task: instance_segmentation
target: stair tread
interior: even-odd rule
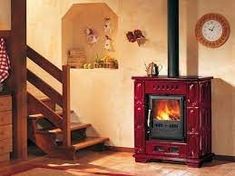
[[[87,128],[91,126],[92,125],[88,123],[74,122],[69,123],[71,124],[70,127],[71,131],[82,129]],[[59,128],[55,128],[55,129],[48,130],[49,133],[59,133],[63,131]]]
[[[77,150],[85,148],[98,144],[102,143],[110,139],[106,137],[86,137],[85,139],[80,141],[77,143],[72,145],[75,150]]]
[[[39,119],[44,118],[44,115],[40,113],[36,114],[32,114],[28,116],[28,118],[33,119]]]
[[[38,119],[46,117],[42,114],[40,113],[36,113],[38,114],[31,114],[27,117],[33,119]],[[61,116],[62,116],[63,112],[61,111],[55,111],[55,113],[56,113]],[[69,112],[73,113],[75,111],[72,110]]]

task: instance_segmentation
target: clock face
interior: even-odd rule
[[[215,41],[219,39],[222,35],[222,26],[219,21],[214,20],[210,20],[206,22],[205,22],[202,27],[202,34],[206,40],[211,41]]]
[[[199,42],[204,45],[208,47],[214,48],[218,47],[222,45],[226,42],[228,38],[230,33],[230,29],[228,21],[222,15],[214,13],[210,13],[201,17],[198,21],[196,25],[195,32],[196,37]]]

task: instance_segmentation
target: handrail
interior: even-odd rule
[[[27,57],[30,59],[51,75],[56,79],[62,84],[62,95],[36,75],[32,72],[29,70],[27,70],[27,77],[28,81],[38,88],[41,91],[51,99],[51,100],[57,104],[62,107],[63,111],[63,118],[62,118],[51,109],[42,102],[32,95],[33,94],[28,93],[28,101],[32,102],[39,110],[44,116],[48,118],[49,122],[50,121],[58,127],[62,129],[63,135],[63,146],[65,147],[69,147],[71,146],[71,142],[70,119],[70,66],[66,65],[62,65],[62,70],[57,67],[51,63],[49,61],[34,50],[31,47],[27,46]]]
[[[62,95],[40,78],[31,71],[28,68],[27,71],[27,80],[41,91],[57,104],[61,107],[63,107],[63,104]]]
[[[27,46],[27,52],[26,50],[27,56],[30,59],[39,66],[51,75],[60,82],[63,83],[62,80],[62,71],[57,67],[50,62],[44,57],[42,56],[37,52],[31,48],[32,47]]]
[[[63,121],[62,117],[61,117],[52,110],[45,104],[32,95],[31,93],[27,92],[27,98],[30,105],[33,105],[40,109],[40,111],[44,116],[48,118],[48,120],[52,122],[56,127],[61,128],[62,128],[62,125]]]

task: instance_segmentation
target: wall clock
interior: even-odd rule
[[[211,48],[215,48],[219,47],[225,43],[228,39],[230,34],[230,28],[229,23],[225,17],[220,14],[216,13],[210,13],[206,14],[199,19],[196,25],[195,30],[196,39],[203,45]]]

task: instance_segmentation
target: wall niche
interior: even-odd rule
[[[73,68],[83,68],[87,69],[98,68],[105,68],[118,69],[118,62],[116,56],[115,47],[115,43],[117,34],[118,22],[118,16],[113,12],[111,8],[104,3],[85,3],[83,4],[73,4],[65,15],[62,20],[62,63],[70,65]]]

